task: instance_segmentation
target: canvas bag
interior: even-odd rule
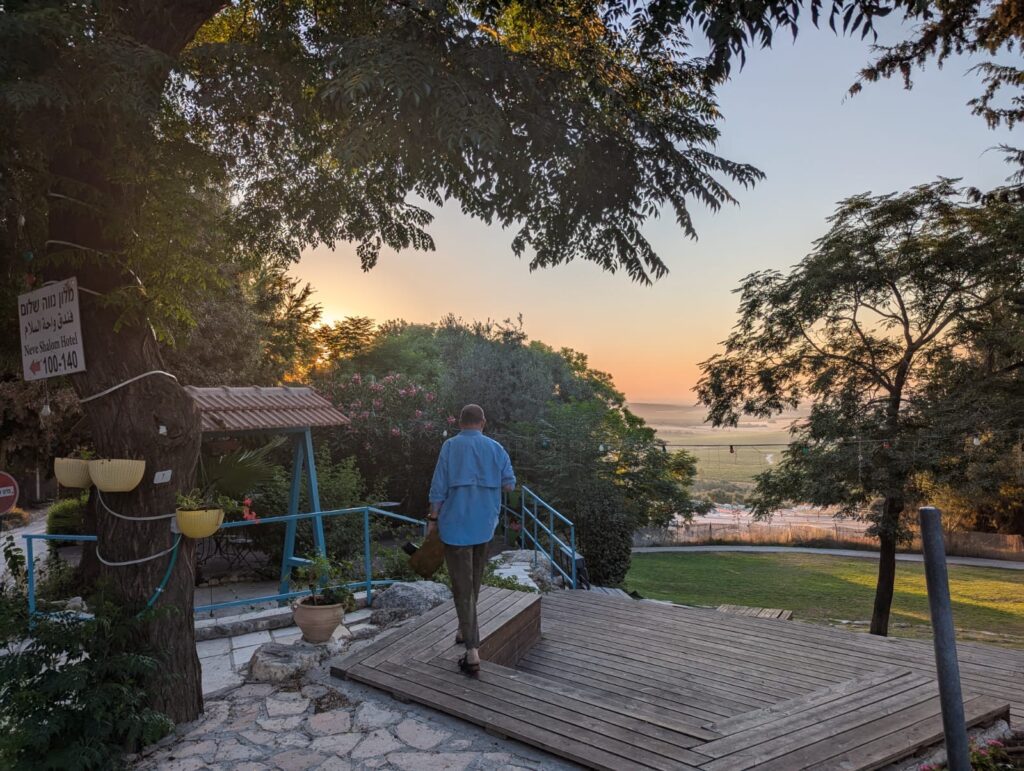
[[[434,575],[444,562],[444,545],[440,538],[439,531],[435,528],[426,538],[423,543],[410,558],[410,565],[414,571],[425,579],[429,579]]]

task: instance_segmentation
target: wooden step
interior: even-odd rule
[[[794,611],[774,608],[765,608],[725,604],[717,607],[718,612],[741,616],[786,620],[791,620]]]

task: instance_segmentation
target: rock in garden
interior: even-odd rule
[[[341,646],[333,641],[319,645],[298,640],[290,644],[274,642],[264,643],[254,653],[249,665],[249,679],[263,682],[280,682],[294,677],[316,666],[327,657],[339,653]]]
[[[411,583],[397,583],[375,596],[372,605],[375,611],[371,619],[372,623],[379,626],[384,626],[409,617],[421,614],[451,599],[452,595],[449,589],[441,583],[426,581],[420,581]]]

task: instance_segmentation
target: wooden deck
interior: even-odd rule
[[[743,606],[726,604],[717,606],[717,611],[734,615],[785,620],[790,620],[793,616],[793,612],[789,610],[770,608],[766,608]]]
[[[942,740],[942,728],[930,643],[869,636],[800,623],[643,602],[590,592],[557,591],[543,596],[487,588],[480,598],[480,614],[485,660],[479,680],[458,673],[454,607],[450,602],[333,664],[333,673],[371,684],[406,700],[416,701],[587,766],[600,769],[704,769],[712,771],[739,769],[874,769]],[[974,725],[1012,714],[1017,727],[1024,723],[1024,653],[963,644],[961,663],[968,723]],[[542,637],[536,635],[539,611]]]

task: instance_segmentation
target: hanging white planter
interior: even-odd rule
[[[89,488],[92,484],[87,460],[76,458],[54,458],[54,474],[60,486],[71,488]]]
[[[127,492],[133,490],[141,482],[145,472],[146,462],[142,460],[118,459],[89,460],[89,472],[92,482],[101,492]]]

